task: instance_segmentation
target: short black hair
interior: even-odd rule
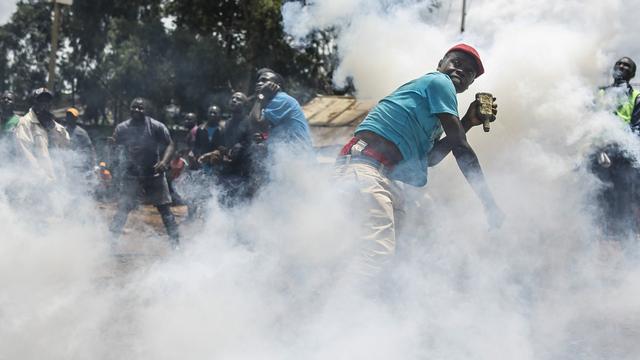
[[[142,104],[145,109],[147,108],[147,104],[146,100],[140,97],[136,97],[131,101],[130,106],[131,108],[134,104],[138,103],[142,103]]]
[[[241,96],[243,99],[243,101],[247,101],[248,99],[247,95],[240,91],[236,91],[231,94],[231,98],[232,97],[237,94],[241,95]]]
[[[275,75],[275,83],[281,87],[284,85],[284,79],[280,74],[273,70],[265,67],[266,68],[262,68],[257,71],[257,78],[258,78],[265,73],[271,73]]]
[[[617,60],[619,61],[623,59],[625,59],[629,60],[632,70],[631,78],[635,77],[637,67],[636,63],[629,57],[625,56]]]

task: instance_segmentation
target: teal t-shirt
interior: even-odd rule
[[[453,84],[448,75],[438,72],[432,72],[405,84],[383,99],[372,109],[362,123],[357,127],[355,132],[366,130],[371,131],[387,139],[395,144],[401,152],[403,159],[390,174],[390,178],[416,186],[424,186],[427,182],[428,155],[437,140],[441,137],[443,130],[439,120],[436,115],[444,112],[458,117],[456,92]]]

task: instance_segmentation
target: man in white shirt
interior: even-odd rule
[[[55,148],[65,148],[69,146],[70,142],[70,138],[68,133],[64,127],[55,121],[53,115],[50,111],[51,103],[53,99],[53,95],[47,88],[40,88],[33,91],[31,96],[32,106],[27,114],[20,118],[15,129],[15,133],[18,156],[22,156],[26,164],[32,171],[42,174],[49,181],[53,181],[57,178],[51,158],[50,149]]]

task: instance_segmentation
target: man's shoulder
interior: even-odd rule
[[[16,127],[23,127],[28,126],[30,122],[29,121],[25,116],[20,116],[22,117],[19,117],[15,124],[16,124]]]
[[[435,72],[427,73],[420,78],[418,79],[426,83],[449,87],[453,87],[453,83],[448,75],[440,72]]]
[[[293,105],[299,105],[298,101],[293,97],[287,93],[283,91],[279,91],[274,98],[276,100]]]
[[[420,93],[424,92],[425,90],[430,91],[453,91],[455,95],[455,89],[451,80],[448,75],[437,71],[425,74],[406,83],[395,91],[416,91]]]
[[[30,111],[19,117],[17,123],[18,125],[22,125],[22,126],[30,124],[32,122],[32,118],[34,115]]]
[[[74,131],[78,133],[80,135],[84,136],[88,136],[88,132],[82,127],[78,125],[77,124]]]
[[[206,125],[204,126],[198,126],[193,130],[192,130],[193,132],[196,136],[204,134],[208,134],[208,130],[206,126]]]
[[[163,123],[150,117],[147,117],[148,121],[149,121],[151,126],[155,128],[166,129],[168,130],[167,126]]]
[[[120,129],[124,129],[129,128],[131,123],[131,119],[128,119],[116,125],[115,129],[117,130]]]
[[[53,123],[54,125],[53,130],[58,133],[61,134],[62,134],[68,137],[69,136],[69,132],[67,131],[66,127],[54,120]]]
[[[14,129],[18,132],[29,132],[33,131],[34,127],[35,127],[40,125],[35,115],[31,112],[27,112],[27,113],[19,117],[15,125]]]

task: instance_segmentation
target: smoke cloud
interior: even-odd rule
[[[476,130],[468,135],[507,220],[502,230],[488,232],[482,209],[451,158],[432,170],[426,189],[407,188],[408,214],[403,223],[394,266],[374,284],[354,283],[347,270],[351,254],[358,248],[357,226],[363,213],[351,203],[349,184],[334,183],[331,168],[313,165],[286,152],[277,153],[270,182],[252,203],[231,210],[209,203],[204,223],[186,226],[182,252],[169,252],[164,236],[144,227],[128,234],[114,252],[106,228],[110,213],[100,209],[80,190],[73,176],[55,187],[42,183],[18,164],[0,163],[0,224],[3,230],[0,243],[0,359],[76,358],[165,359],[392,359],[635,359],[640,349],[637,340],[640,329],[640,250],[636,239],[604,237],[592,196],[602,186],[582,165],[593,147],[613,139],[624,144],[630,153],[637,154],[637,140],[608,112],[592,106],[596,88],[610,82],[610,68],[621,55],[640,60],[640,47],[631,33],[640,4],[632,1],[470,1],[465,34],[459,35],[460,3],[444,1],[433,11],[426,0],[320,1],[286,4],[283,9],[286,29],[299,39],[315,28],[337,27],[340,64],[334,81],[353,75],[359,98],[379,99],[408,80],[434,70],[444,51],[460,40],[477,45],[487,70],[459,100],[459,110],[464,113],[475,92],[490,91],[498,98],[500,113],[489,134]],[[134,253],[126,242],[146,244]]]
[[[292,23],[292,35],[300,37],[307,31],[332,26],[339,30],[338,48],[340,63],[333,80],[338,84],[347,76],[352,76],[360,98],[379,99],[403,83],[434,69],[447,48],[460,41],[474,44],[480,51],[487,72],[466,93],[459,96],[459,110],[464,113],[475,92],[490,91],[498,98],[499,116],[490,133],[473,132],[468,135],[480,158],[496,196],[509,218],[501,232],[486,233],[482,210],[451,158],[431,172],[427,189],[436,211],[415,214],[414,233],[404,239],[408,254],[401,273],[411,304],[402,304],[421,330],[408,336],[415,339],[413,346],[405,346],[395,337],[395,352],[405,358],[518,358],[545,359],[568,358],[593,359],[612,357],[630,359],[638,349],[631,340],[640,329],[637,325],[638,292],[627,280],[638,276],[637,241],[628,238],[611,241],[602,235],[593,202],[595,191],[602,185],[584,169],[585,157],[595,146],[614,140],[625,145],[627,151],[637,157],[637,139],[607,111],[596,109],[592,103],[598,86],[610,84],[610,69],[617,58],[624,56],[638,58],[640,50],[629,32],[622,30],[634,22],[628,12],[638,10],[638,4],[630,1],[542,2],[475,0],[468,5],[465,34],[459,34],[461,4],[444,1],[430,12],[429,1],[351,1],[345,6],[347,15],[333,16],[345,2],[315,1],[304,7],[285,3],[285,23]],[[609,296],[612,292],[623,292],[621,304]],[[307,21],[297,22],[296,11],[306,16]],[[392,318],[395,325],[403,323],[399,317]],[[424,351],[417,355],[408,349]]]

